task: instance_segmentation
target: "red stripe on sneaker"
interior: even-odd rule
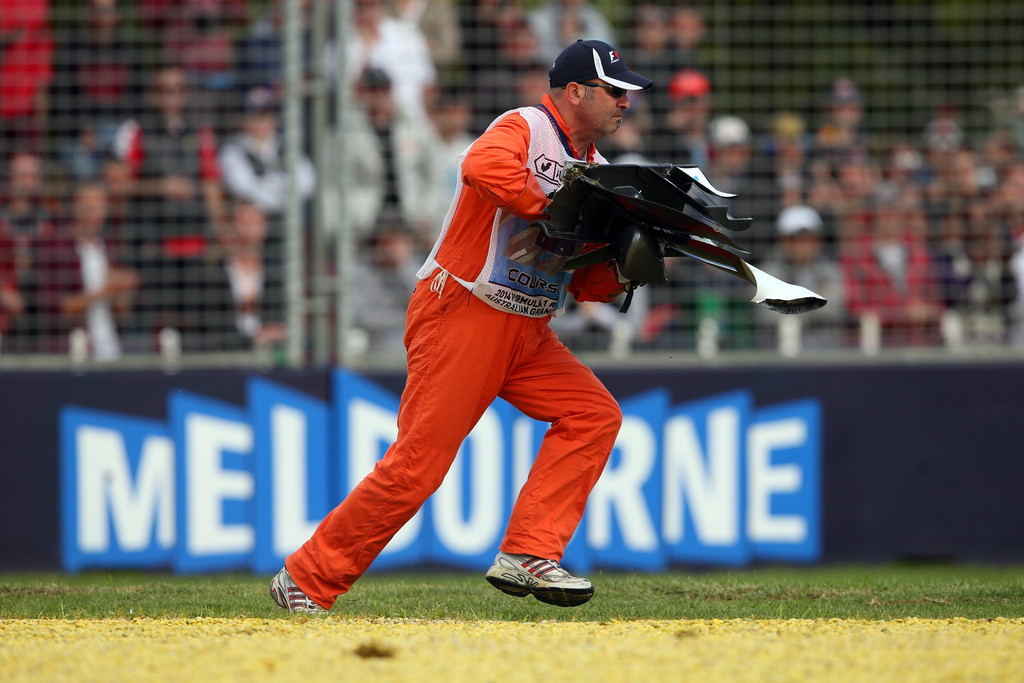
[[[554,565],[550,562],[546,560],[539,560],[530,570],[531,573],[542,577],[544,574],[548,573],[554,569]]]

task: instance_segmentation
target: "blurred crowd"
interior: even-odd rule
[[[696,163],[720,190],[737,193],[730,213],[755,218],[751,230],[731,236],[750,251],[749,262],[829,298],[826,308],[794,319],[753,307],[749,285],[685,258],[669,259],[669,283],[641,288],[626,316],[613,305],[583,304],[553,323],[567,344],[580,350],[785,348],[812,351],[855,347],[1024,344],[1024,159],[1021,130],[999,129],[968,140],[953,102],[934,105],[922,130],[903,139],[866,126],[872,104],[853,80],[837,73],[815,111],[781,112],[754,122],[715,107],[716,73],[701,61],[706,21],[700,5],[639,3],[611,18],[586,0],[455,2],[451,0],[354,0],[350,35],[336,36],[330,20],[322,50],[314,50],[315,14],[312,0],[300,0],[303,80],[333,91],[342,80],[353,89],[355,106],[340,137],[352,166],[344,207],[326,179],[338,172],[333,154],[317,169],[314,148],[336,138],[315,129],[307,87],[303,109],[303,146],[294,178],[286,172],[281,114],[284,91],[284,3],[235,0],[95,0],[65,5],[45,0],[0,0],[0,353],[85,353],[99,360],[155,351],[169,329],[184,351],[238,350],[279,344],[285,341],[283,220],[290,191],[300,194],[306,226],[317,199],[331,230],[350,226],[358,237],[353,313],[366,350],[400,353],[404,313],[418,267],[435,239],[456,187],[456,157],[499,113],[539,101],[553,56],[576,38],[599,38],[619,47],[633,70],[655,79],[655,90],[636,94],[621,129],[598,147],[612,163]],[[348,73],[337,74],[338,50],[344,48]]]

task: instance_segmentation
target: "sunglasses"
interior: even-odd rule
[[[590,87],[607,89],[613,98],[618,99],[626,95],[627,90],[623,88],[606,84],[587,82],[581,82],[578,84]]]

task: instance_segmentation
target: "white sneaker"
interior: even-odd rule
[[[521,597],[531,594],[544,603],[560,606],[578,606],[588,601],[594,595],[594,587],[588,579],[573,576],[556,562],[530,555],[517,555],[499,551],[492,566],[487,571],[486,578],[494,587],[509,595]]]
[[[289,610],[291,612],[324,613],[328,611],[308,597],[294,582],[284,567],[270,582],[270,593],[275,602],[282,608]]]

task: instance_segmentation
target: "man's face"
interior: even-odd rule
[[[251,113],[246,116],[244,124],[246,132],[254,138],[262,142],[270,139],[275,135],[277,126],[277,119],[272,111],[260,111]]]
[[[397,230],[390,230],[379,236],[376,241],[374,251],[374,261],[378,266],[394,268],[408,262],[413,255],[413,240],[406,234]]]
[[[100,187],[88,187],[79,190],[74,199],[73,212],[77,233],[83,237],[96,237],[101,232],[107,217],[107,201],[105,192]]]
[[[166,113],[177,114],[183,110],[187,94],[184,72],[178,69],[166,69],[161,71],[156,75],[153,86],[152,96],[154,103],[159,110]]]
[[[745,170],[750,159],[749,147],[744,143],[740,144],[733,144],[724,146],[721,150],[721,168],[728,173],[739,173]]]
[[[783,237],[781,241],[783,248],[791,260],[796,264],[803,265],[813,262],[821,251],[821,238],[817,233],[806,229],[789,236]]]
[[[119,19],[118,11],[116,0],[92,0],[89,9],[89,19],[96,28],[108,29],[116,27]]]
[[[104,183],[110,195],[120,198],[127,194],[130,178],[127,165],[122,161],[115,159],[108,159],[103,166],[102,174]]]
[[[839,185],[850,198],[864,199],[870,196],[874,189],[875,184],[873,178],[871,168],[866,164],[860,161],[852,160],[842,165],[839,170]]]
[[[353,17],[355,22],[359,25],[366,26],[375,26],[379,24],[383,17],[380,0],[355,0]]]
[[[999,195],[1003,203],[1012,210],[1017,211],[1024,211],[1024,165],[1018,164],[1010,167],[1006,173],[1005,178],[999,190]]]
[[[969,150],[961,150],[954,156],[953,163],[953,170],[957,184],[964,194],[973,194],[977,189],[978,178],[977,175],[977,167],[973,152]]]
[[[361,100],[364,107],[371,120],[378,128],[382,128],[389,124],[396,114],[396,105],[393,98],[390,86],[382,86],[378,85],[370,86],[363,85],[359,90]]]
[[[441,102],[433,119],[438,130],[443,136],[449,136],[469,129],[472,114],[472,110],[466,102],[462,101]]]
[[[705,30],[703,18],[700,12],[694,9],[685,8],[674,11],[671,21],[671,29],[677,40],[681,46],[691,49],[695,48],[702,40]]]
[[[845,129],[855,128],[859,123],[863,115],[863,111],[859,103],[848,102],[834,104],[832,110],[832,118],[836,125]]]
[[[35,196],[41,191],[42,183],[42,164],[41,159],[33,154],[17,154],[11,160],[9,174],[9,191],[12,196],[25,197]]]
[[[580,107],[581,125],[591,133],[590,137],[595,140],[602,138],[615,132],[621,126],[623,113],[631,107],[627,93],[615,87],[614,93],[611,88],[601,81],[596,79],[588,82],[598,86],[580,86],[582,90]]]
[[[240,243],[246,245],[259,245],[265,241],[267,231],[266,216],[258,207],[243,204],[236,208],[234,214],[234,226]]]
[[[653,4],[646,4],[637,8],[637,21],[634,36],[642,48],[654,50],[661,49],[667,41],[668,33],[668,26],[664,10]]]
[[[889,243],[899,241],[903,234],[905,222],[905,213],[895,206],[884,206],[879,209],[876,216],[875,227],[875,233],[877,241]]]
[[[674,99],[668,114],[668,122],[672,130],[679,132],[702,132],[706,130],[711,111],[711,100],[709,95],[701,96],[686,96]]]

